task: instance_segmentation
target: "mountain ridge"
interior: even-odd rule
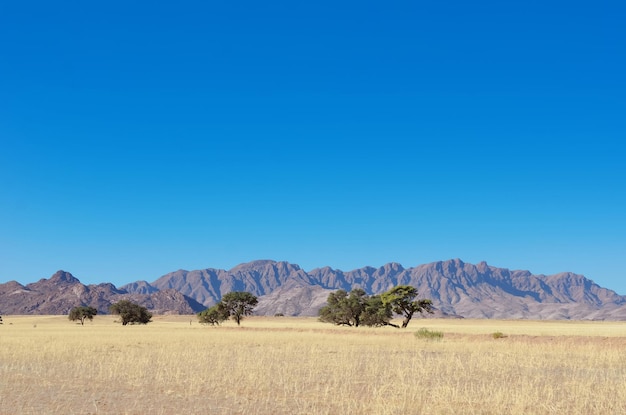
[[[34,283],[22,285],[16,281],[10,281],[0,285],[0,314],[68,314],[71,308],[78,306],[88,306],[96,308],[100,314],[107,314],[110,305],[122,299],[128,299],[148,308],[158,314],[174,313],[179,314],[189,314],[205,309],[202,305],[191,298],[185,296],[175,289],[159,290],[148,293],[130,293],[125,290],[116,288],[112,283],[105,283],[84,285],[68,271],[58,271],[48,279],[41,279]]]
[[[67,297],[53,291],[66,292],[71,288],[76,296],[88,302],[99,296],[102,309],[109,298],[132,297],[160,312],[189,312],[216,304],[225,293],[232,291],[248,291],[260,298],[254,313],[261,315],[287,315],[314,316],[325,303],[329,293],[338,289],[350,290],[358,287],[370,294],[378,294],[398,285],[411,285],[417,288],[421,298],[430,298],[439,316],[474,318],[518,318],[531,319],[626,320],[626,298],[609,289],[601,287],[582,275],[566,272],[550,275],[534,274],[526,270],[512,270],[492,266],[483,261],[477,264],[466,263],[457,258],[404,268],[400,263],[391,262],[376,268],[368,266],[345,272],[328,266],[305,271],[298,265],[286,261],[258,260],[240,264],[228,270],[213,268],[198,270],[180,270],[168,273],[151,282],[136,281],[117,288],[109,283],[85,286],[69,273],[60,270],[47,280],[43,279],[25,286],[13,281],[0,285],[0,308],[6,308],[20,298],[26,304],[30,297],[38,297],[40,302],[16,308],[27,313],[43,313],[52,309],[51,302],[61,304],[59,311],[69,307]],[[171,297],[159,293],[176,291],[182,296],[174,301]],[[51,299],[40,298],[32,293],[47,292]],[[169,306],[163,303],[158,296],[170,298]],[[0,309],[1,313],[10,314],[14,307],[7,310]]]
[[[305,271],[299,266],[285,261],[261,260],[240,264],[228,270],[209,268],[204,270],[186,271],[185,285],[178,284],[172,273],[166,274],[151,283],[156,288],[168,287],[176,289],[208,306],[215,304],[224,293],[234,290],[250,291],[259,297],[258,314],[313,315],[324,305],[328,293],[338,289],[350,290],[357,287],[363,288],[368,294],[378,294],[398,285],[406,284],[415,286],[423,297],[432,299],[439,316],[448,316],[476,318],[577,319],[626,319],[626,297],[596,284],[582,275],[566,272],[551,275],[533,274],[527,270],[513,270],[491,266],[484,261],[474,265],[458,259],[451,259],[405,268],[399,263],[391,262],[376,268],[369,266],[346,271],[327,266]]]

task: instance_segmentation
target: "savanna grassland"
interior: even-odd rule
[[[321,323],[313,318],[246,318],[238,328],[230,321],[220,327],[202,327],[193,316],[158,316],[147,326],[121,326],[110,316],[98,316],[83,326],[71,322],[64,316],[4,316],[4,324],[0,326],[0,414],[396,414],[626,414],[626,322],[571,322],[414,319],[407,329],[381,328],[344,328]],[[421,327],[445,333],[441,340],[426,340],[413,335]],[[507,337],[495,339],[497,331]]]

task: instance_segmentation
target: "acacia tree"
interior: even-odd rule
[[[0,314],[0,324],[2,324],[2,317]]]
[[[229,318],[229,313],[221,302],[205,310],[198,313],[199,322],[202,324],[219,325],[224,321]]]
[[[257,297],[248,292],[233,291],[226,294],[222,297],[221,304],[224,309],[228,314],[228,316],[233,317],[237,324],[239,326],[242,319],[246,316],[251,315],[255,306],[257,305],[258,301]]]
[[[94,316],[97,315],[97,309],[87,306],[78,306],[72,308],[69,313],[68,317],[70,321],[80,321],[81,325],[84,325],[84,321],[87,319],[92,321]]]
[[[413,286],[398,286],[380,295],[368,296],[365,291],[359,288],[353,290],[349,293],[341,289],[329,294],[326,306],[322,307],[319,312],[320,321],[332,323],[336,325],[343,325],[357,327],[361,325],[378,327],[386,325],[405,328],[416,312],[432,312],[432,303],[430,299],[416,300],[418,292]],[[401,326],[391,322],[394,313],[401,314],[404,318]]]
[[[391,308],[391,306],[384,304],[380,295],[375,295],[368,298],[365,303],[365,306],[361,320],[363,325],[377,327],[389,325],[396,327],[399,327],[391,322],[393,315]]]
[[[120,301],[110,306],[109,309],[111,313],[119,315],[122,321],[122,325],[133,324],[146,324],[151,322],[152,314],[144,307],[127,300],[120,300]]]
[[[405,285],[398,286],[382,294],[381,298],[383,306],[390,307],[392,312],[404,316],[401,328],[406,328],[413,316],[416,312],[423,313],[423,312],[432,313],[432,301],[429,299],[416,300],[418,293],[417,289],[411,286]]]
[[[319,317],[320,321],[332,323],[336,325],[342,325],[358,327],[361,323],[361,317],[364,311],[368,297],[366,293],[363,289],[357,288],[348,293],[341,289],[329,294],[327,301],[327,306],[322,307],[319,312]]]
[[[341,289],[329,294],[327,300],[327,305],[323,307],[319,310],[319,320],[325,322],[332,323],[336,325],[343,325],[352,326],[352,319],[346,306],[347,291]]]

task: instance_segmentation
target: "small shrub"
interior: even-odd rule
[[[493,339],[499,339],[508,337],[503,333],[501,332],[493,332],[492,335]]]
[[[443,332],[439,331],[432,331],[425,328],[420,328],[415,334],[416,337],[420,339],[431,340],[441,340],[444,336]]]

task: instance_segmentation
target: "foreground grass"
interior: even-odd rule
[[[120,326],[110,316],[99,316],[82,326],[71,323],[63,316],[5,317],[5,324],[0,327],[0,414],[354,414],[626,414],[626,323],[463,320],[416,320],[405,330],[336,327],[305,318],[249,318],[239,328],[230,323],[218,328],[200,326],[192,316],[157,317],[149,326]],[[413,334],[421,327],[445,333],[438,342],[420,339]],[[493,332],[505,333],[506,337],[494,339]]]

